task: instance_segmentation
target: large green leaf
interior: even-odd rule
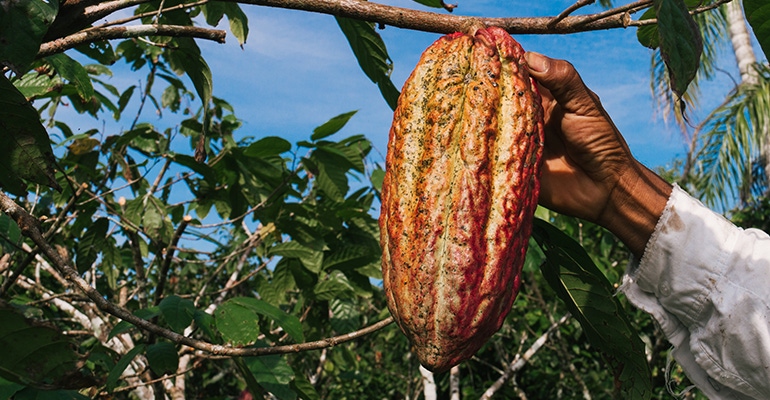
[[[172,295],[164,298],[158,305],[161,312],[166,322],[173,331],[181,333],[192,323],[196,310],[193,301],[189,299],[184,299],[176,295]]]
[[[193,40],[189,38],[176,38],[178,45],[175,49],[167,53],[171,64],[177,74],[185,73],[191,80],[205,108],[211,100],[213,89],[213,82],[211,70],[201,54],[200,50]]]
[[[286,257],[296,258],[300,260],[304,266],[311,271],[316,273],[320,272],[323,261],[323,252],[313,248],[304,245],[296,241],[288,241],[286,242],[279,243],[269,249],[269,255],[276,255]]]
[[[51,325],[28,319],[7,303],[0,301],[0,348],[2,352],[0,359],[0,376],[9,381],[28,386],[44,389],[73,389],[90,386],[96,384],[91,379],[81,373],[78,366],[80,356],[74,351],[74,343]]]
[[[687,6],[683,0],[654,0],[654,6],[658,23],[658,28],[661,54],[668,69],[671,89],[678,96],[682,96],[690,83],[694,78],[697,72],[703,47],[702,39],[697,24],[689,13]]]
[[[176,372],[178,367],[179,359],[175,345],[170,342],[159,342],[148,346],[147,349],[146,354],[149,365],[152,371],[159,376]]]
[[[249,145],[244,151],[245,156],[258,158],[278,155],[291,150],[292,146],[290,142],[282,138],[274,136],[267,136]]]
[[[27,180],[61,190],[54,177],[54,158],[47,132],[40,121],[38,112],[28,103],[26,99],[4,75],[0,77],[0,140],[3,144],[0,148],[0,185],[10,192],[20,195],[26,193],[26,188],[21,178]]]
[[[6,214],[0,212],[0,250],[10,253],[19,249],[23,238],[20,229],[14,220]]]
[[[237,297],[227,301],[217,308],[215,312],[216,326],[226,341],[236,344],[251,344],[255,342],[259,332],[259,325],[258,316],[262,315],[270,319],[280,326],[291,337],[297,342],[304,342],[304,335],[301,323],[297,317],[286,313],[280,309],[262,300],[246,297]]]
[[[358,110],[354,110],[349,112],[338,115],[332,118],[320,126],[316,128],[311,136],[311,140],[318,140],[324,138],[333,134],[339,131],[350,119]]]
[[[743,0],[744,11],[748,21],[751,26],[758,41],[766,57],[770,57],[770,3],[766,0]]]
[[[88,227],[85,233],[75,245],[76,255],[76,265],[78,272],[83,273],[88,270],[97,259],[104,246],[104,238],[106,237],[109,227],[109,220],[105,218],[98,218],[92,225]]]
[[[79,97],[85,102],[89,102],[94,95],[94,89],[87,71],[81,64],[65,54],[57,54],[44,58],[54,69],[60,76],[76,87]]]
[[[540,219],[535,219],[532,235],[545,254],[546,260],[541,267],[544,277],[573,315],[580,323],[590,343],[604,354],[618,381],[621,399],[649,399],[652,393],[652,385],[651,374],[646,361],[644,345],[626,317],[626,313],[616,297],[614,288],[594,263],[584,249],[574,240],[552,225]]]
[[[224,5],[224,12],[227,16],[231,33],[235,36],[241,46],[245,43],[249,33],[248,20],[247,16],[241,9],[239,4],[234,2],[226,2]]]
[[[346,37],[360,66],[369,79],[377,85],[381,93],[391,109],[395,110],[399,94],[398,90],[392,82],[390,76],[392,69],[392,63],[383,40],[375,30],[374,24],[369,22],[339,17],[335,17],[342,31]]]
[[[298,397],[290,385],[295,376],[294,372],[283,355],[268,355],[270,356],[250,357],[245,360],[248,367],[259,385],[279,399],[284,400],[293,400]]]
[[[59,1],[26,0],[24,1],[5,1],[0,3],[0,45],[0,65],[6,65],[19,76],[25,73],[37,54],[44,35],[55,18],[58,11]]]
[[[122,356],[109,373],[106,382],[106,388],[108,392],[112,392],[117,387],[120,377],[135,357],[143,352],[146,348],[144,344],[139,344]]]

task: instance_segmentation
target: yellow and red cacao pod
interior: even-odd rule
[[[536,84],[530,77],[521,46],[503,29],[492,27],[477,30],[473,34],[457,33],[443,36],[426,50],[402,90],[389,135],[380,219],[383,279],[388,306],[398,325],[411,342],[413,351],[424,366],[436,372],[444,371],[472,356],[501,326],[517,294],[538,196],[543,136],[543,114]]]

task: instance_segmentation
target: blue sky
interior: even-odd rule
[[[361,71],[344,37],[332,16],[307,12],[242,5],[250,20],[250,36],[242,50],[231,35],[227,44],[200,43],[214,75],[214,95],[227,99],[235,108],[237,116],[245,122],[242,134],[254,136],[278,135],[294,140],[307,138],[314,128],[337,114],[353,110],[360,110],[340,135],[362,133],[371,139],[378,150],[384,154],[392,114],[376,88]],[[581,73],[588,86],[598,94],[637,157],[651,168],[668,164],[672,159],[685,153],[686,145],[675,127],[666,125],[655,112],[649,88],[651,51],[636,42],[636,29],[631,28],[567,35],[518,35],[514,37],[527,49],[571,61]],[[422,53],[440,35],[387,27],[380,31],[394,64],[393,81],[399,89]],[[525,2],[460,0],[455,14],[499,17],[556,15],[574,1]],[[718,103],[730,87],[730,78],[722,77],[704,86],[704,107]],[[421,9],[428,9],[410,0],[392,0],[386,4]],[[735,73],[734,61],[726,56],[721,68]],[[602,10],[597,4],[578,11],[584,13]],[[518,3],[527,7],[514,7]]]
[[[359,111],[339,135],[365,134],[376,148],[373,161],[383,161],[392,113],[375,86],[362,72],[346,40],[331,15],[258,6],[240,5],[249,17],[250,35],[242,49],[229,31],[226,44],[198,41],[213,73],[214,95],[229,101],[244,124],[239,133],[251,137],[280,136],[292,141],[307,139],[314,128],[336,115],[353,110]],[[675,126],[665,124],[655,110],[650,92],[650,50],[641,46],[636,39],[636,29],[630,28],[565,35],[515,35],[525,49],[568,60],[574,64],[589,87],[596,92],[640,161],[651,167],[665,166],[686,153],[686,144]],[[440,35],[389,27],[380,31],[394,64],[392,81],[400,89],[422,53]],[[452,0],[460,4],[453,14],[497,17],[554,16],[572,4],[574,0],[542,1]],[[715,81],[702,83],[703,96],[700,110],[690,110],[696,121],[721,101],[733,85],[728,73],[737,78],[737,69],[728,44],[720,66],[727,73],[719,73]],[[106,136],[127,128],[133,117],[127,110],[122,121],[115,123],[106,112],[96,125],[91,117],[59,115],[75,128],[102,127]],[[109,82],[121,89],[140,82],[147,71],[129,72],[125,66],[117,65]],[[155,116],[151,107],[146,107],[141,118],[162,128],[179,122],[166,112],[161,120]],[[410,0],[383,0],[386,4],[438,12],[446,11],[427,8]],[[578,13],[600,12],[602,7],[596,4],[579,9]],[[224,30],[228,26],[224,20],[220,25]]]

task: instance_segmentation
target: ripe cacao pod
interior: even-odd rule
[[[413,351],[424,366],[436,372],[442,372],[470,357],[500,328],[517,294],[538,195],[543,136],[543,114],[536,84],[530,77],[521,46],[502,28],[479,28],[473,34],[455,33],[441,37],[425,51],[403,88],[390,131],[381,197],[382,205],[380,217],[383,281],[388,306],[398,325],[411,342]]]

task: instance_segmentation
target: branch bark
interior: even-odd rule
[[[551,25],[558,17],[522,17],[502,18],[449,15],[379,4],[369,1],[349,0],[224,0],[247,4],[308,11],[367,21],[407,29],[445,34],[463,30],[473,22],[480,22],[489,26],[498,26],[513,34],[563,34],[626,27],[630,18],[627,12],[620,11],[613,13],[611,9],[603,18],[594,21],[591,15],[577,16],[566,16],[555,24]],[[653,4],[652,0],[636,1],[645,8]]]
[[[83,44],[106,40],[132,38],[147,36],[159,36],[190,37],[211,40],[221,43],[225,42],[226,31],[190,26],[166,25],[134,25],[130,26],[124,26],[101,28],[97,28],[79,32],[41,44],[37,57],[42,58],[53,54],[60,53]]]

